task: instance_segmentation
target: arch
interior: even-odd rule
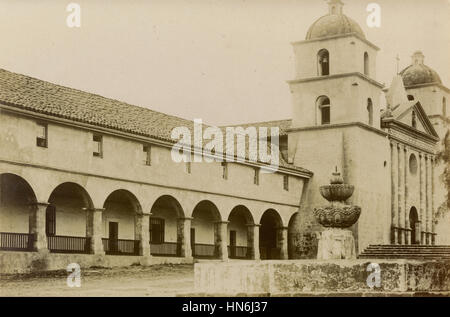
[[[331,122],[331,112],[330,99],[326,96],[321,96],[317,98],[316,102],[316,106],[318,110],[318,121],[321,125],[330,124]]]
[[[260,253],[261,259],[279,259],[281,249],[279,243],[279,231],[283,226],[282,219],[280,215],[276,210],[272,209],[267,209],[263,214],[260,220],[260,232],[259,237]]]
[[[151,208],[151,213],[149,226],[150,236],[151,254],[154,255],[175,256],[179,256],[181,251],[180,246],[182,242],[182,236],[178,230],[179,222],[179,218],[184,218],[185,214],[181,205],[177,199],[170,195],[162,195],[156,199]]]
[[[417,123],[416,112],[414,111],[412,111],[411,121],[411,125],[413,128],[417,128]]]
[[[364,75],[369,76],[369,56],[367,52],[365,52],[364,55]]]
[[[447,112],[446,97],[443,97],[442,102],[442,113],[445,120],[447,117]]]
[[[18,175],[10,173],[4,173],[0,175],[0,232],[23,233],[29,233],[29,225],[30,205],[37,202],[36,196],[34,191],[30,185],[25,179]]]
[[[411,232],[411,244],[419,244],[420,242],[420,223],[417,211],[417,210],[414,206],[410,208],[409,217],[409,221]]]
[[[219,234],[219,227],[216,223],[221,222],[221,215],[216,205],[208,200],[203,200],[195,206],[192,212],[191,233],[191,244],[193,256],[199,258],[212,258],[217,257],[220,242],[216,238]]]
[[[253,238],[252,236],[253,232],[251,227],[248,225],[253,225],[254,223],[253,217],[249,209],[243,205],[239,205],[234,207],[230,213],[228,218],[227,239],[229,247],[229,257],[232,258],[242,259],[246,259],[251,257],[251,250]]]
[[[330,74],[330,63],[329,54],[328,50],[324,49],[322,49],[318,52],[317,57],[318,76],[326,76]]]
[[[409,170],[412,175],[416,175],[417,173],[418,168],[418,164],[417,159],[414,153],[411,153],[410,157],[409,155]]]
[[[135,240],[137,235],[136,230],[136,215],[142,214],[142,209],[140,203],[134,194],[127,190],[123,189],[118,189],[109,194],[103,205],[104,210],[103,215],[103,239],[109,238],[110,242],[118,239],[131,240]]]
[[[81,205],[81,208],[93,208],[94,206],[91,198],[85,188],[78,184],[73,182],[67,182],[60,184],[55,188],[54,188],[49,197],[48,202],[53,205],[58,196],[64,196],[73,199],[77,199]]]
[[[367,111],[368,119],[368,123],[371,127],[373,124],[373,104],[371,98],[368,98],[367,103]]]

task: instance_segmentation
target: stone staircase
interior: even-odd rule
[[[442,246],[420,245],[369,245],[357,258],[364,259],[405,259],[428,260],[445,260],[450,261],[450,246]]]

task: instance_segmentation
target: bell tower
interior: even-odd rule
[[[379,101],[383,86],[376,81],[376,56],[379,48],[366,39],[364,33],[357,22],[346,16],[343,12],[343,4],[341,0],[329,0],[328,5],[328,14],[314,22],[309,29],[305,40],[292,43],[295,56],[295,80],[288,81],[292,95],[293,102],[292,106],[293,128],[360,122],[380,129],[380,110]]]

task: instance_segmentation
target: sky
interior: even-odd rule
[[[201,118],[205,123],[219,125],[286,119],[291,117],[291,96],[286,81],[294,78],[294,58],[291,42],[303,40],[309,27],[314,21],[328,12],[326,0],[88,0],[84,1],[44,0],[0,0],[0,68],[115,99],[188,119]],[[396,55],[400,58],[400,69],[410,65],[412,52],[420,50],[425,54],[425,63],[437,71],[446,87],[450,87],[450,0],[343,0],[345,14],[358,22],[369,40],[380,48],[377,59],[377,81],[389,85],[397,70]],[[66,7],[73,1],[81,6],[81,28],[69,28],[66,23],[67,15]],[[374,1],[381,7],[381,28],[370,28],[367,24],[367,5]]]

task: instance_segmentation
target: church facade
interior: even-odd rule
[[[425,65],[423,53],[414,53],[411,65],[394,77],[389,89],[376,80],[376,58],[379,48],[367,39],[359,25],[343,13],[341,0],[330,0],[328,14],[314,22],[303,41],[294,42],[296,78],[288,82],[292,98],[292,119],[243,125],[243,127],[278,127],[280,132],[280,163],[276,173],[263,173],[264,163],[245,159],[237,162],[173,162],[171,130],[180,126],[193,127],[190,121],[0,69],[0,267],[2,272],[18,272],[36,269],[64,269],[66,264],[76,262],[83,266],[103,266],[191,262],[195,259],[249,260],[314,258],[321,229],[313,217],[312,209],[327,202],[320,196],[319,187],[329,183],[330,174],[337,168],[346,182],[356,187],[350,202],[362,207],[361,219],[352,228],[359,252],[373,244],[450,244],[448,204],[449,111],[447,103],[449,93],[436,72]],[[382,109],[382,98],[386,98],[387,107]]]

